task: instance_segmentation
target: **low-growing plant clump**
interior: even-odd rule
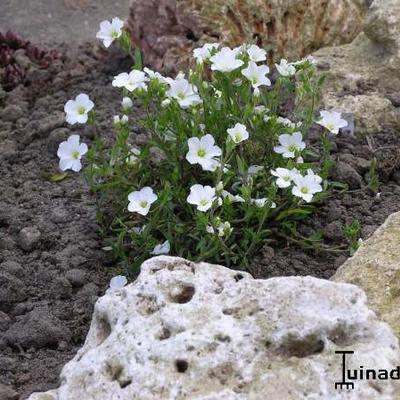
[[[21,57],[25,57],[31,64],[38,68],[46,68],[56,59],[60,57],[60,55],[57,51],[44,49],[34,45],[29,41],[24,40],[12,32],[8,31],[5,33],[0,33],[0,85],[4,90],[9,91],[16,87],[18,84],[23,83],[26,76],[27,70],[26,62],[20,62]]]
[[[132,51],[121,20],[103,21],[97,36],[108,48],[115,39],[135,58],[133,70],[116,75],[111,84],[122,91],[121,114],[114,117],[115,141],[109,149],[98,137],[89,150],[76,134],[59,145],[60,170],[81,171],[81,158],[85,155],[88,161],[85,174],[98,199],[98,215],[110,241],[109,248],[134,271],[146,258],[159,254],[171,254],[194,260],[202,260],[246,268],[254,256],[265,244],[276,245],[284,238],[296,235],[296,220],[310,218],[317,204],[327,196],[333,183],[329,180],[331,167],[329,134],[337,134],[347,123],[338,112],[322,110],[317,116],[316,105],[324,78],[317,77],[312,57],[291,63],[283,59],[271,69],[266,63],[266,51],[253,44],[230,49],[214,42],[194,50],[194,60],[192,69],[171,79],[142,66],[140,52]],[[95,124],[95,105],[86,94],[82,93],[65,104],[66,119],[69,124]],[[134,139],[130,126],[134,101],[139,101],[146,114],[140,122],[149,134],[148,141],[140,147],[133,145]],[[316,159],[307,148],[305,141],[310,128],[315,122],[326,128],[320,137],[324,151],[321,159]]]

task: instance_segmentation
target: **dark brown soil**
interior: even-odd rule
[[[365,240],[381,225],[390,214],[400,210],[400,171],[399,167],[400,155],[400,135],[396,132],[382,132],[368,138],[356,138],[349,135],[343,134],[331,138],[333,145],[332,156],[336,163],[333,172],[333,180],[349,185],[349,190],[344,193],[337,192],[325,202],[318,206],[316,214],[308,220],[298,225],[298,232],[304,237],[310,237],[319,232],[323,232],[323,243],[332,248],[349,248],[350,243],[343,232],[344,225],[349,225],[354,221],[358,221],[361,226],[360,239]],[[266,247],[260,256],[256,258],[252,266],[251,271],[255,277],[266,278],[275,276],[308,275],[329,279],[350,254],[349,250],[334,252],[324,252],[308,251],[302,247],[288,243],[285,248],[277,249]],[[376,194],[368,188],[370,165],[374,156],[378,161],[378,171],[381,184]],[[320,132],[316,129],[309,137],[310,144],[318,152],[319,142],[318,136]]]
[[[83,342],[89,326],[93,305],[98,296],[104,293],[110,277],[116,273],[102,248],[95,222],[94,200],[90,195],[81,174],[72,174],[63,182],[51,183],[45,178],[48,173],[55,173],[57,166],[56,150],[60,141],[64,140],[73,132],[79,133],[87,143],[94,137],[94,129],[68,126],[64,123],[63,107],[66,100],[82,92],[88,93],[95,102],[98,110],[98,134],[110,137],[111,118],[119,108],[120,96],[110,85],[112,76],[127,68],[125,60],[114,54],[107,59],[93,52],[90,45],[74,50],[64,47],[59,49],[66,56],[46,70],[33,70],[28,75],[29,86],[20,85],[7,95],[0,107],[0,300],[0,400],[25,398],[33,391],[47,390],[56,386],[61,368],[74,354]],[[385,181],[378,197],[366,189],[364,180],[372,153],[365,139],[358,141],[354,138],[339,136],[333,140],[337,158],[336,179],[349,184],[351,192],[330,198],[309,223],[298,226],[299,232],[306,236],[323,228],[326,242],[336,245],[345,245],[347,241],[342,232],[342,226],[358,218],[362,227],[362,237],[366,238],[382,223],[389,214],[400,209],[400,171],[385,171]],[[252,272],[259,277],[282,275],[311,275],[328,278],[345,259],[346,255],[306,252],[302,248],[289,247],[279,250],[266,248],[253,264]],[[383,161],[390,150],[399,148],[400,137],[390,132],[375,135],[372,150],[385,147],[378,155]]]

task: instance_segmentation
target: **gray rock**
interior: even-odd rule
[[[24,115],[24,111],[23,110],[20,106],[12,104],[11,104],[7,106],[0,112],[0,116],[4,121],[15,122]]]
[[[323,48],[313,54],[317,62],[317,66],[326,79],[322,93],[322,106],[344,112],[352,113],[354,117],[356,134],[372,134],[387,129],[400,129],[400,117],[398,108],[399,100],[393,93],[400,93],[400,75],[397,70],[400,62],[400,2],[396,0],[374,0],[368,11],[364,30],[350,44]],[[328,65],[328,69],[319,67]]]
[[[15,276],[21,278],[24,274],[24,270],[22,266],[17,262],[13,261],[6,261],[0,264],[0,272],[7,272],[7,273]]]
[[[324,230],[324,237],[329,240],[337,242],[340,242],[344,237],[341,221],[333,221],[326,226]]]
[[[11,319],[10,318],[7,314],[1,311],[0,312],[0,331],[6,331],[9,327],[11,323]],[[0,398],[1,400],[1,396]]]
[[[346,183],[349,187],[349,189],[356,189],[361,188],[363,184],[363,180],[356,170],[348,164],[338,160],[334,169],[333,174],[333,178],[339,182]]]
[[[26,349],[32,347],[36,349],[52,346],[57,347],[61,341],[69,341],[71,335],[69,330],[65,325],[61,324],[59,320],[52,316],[48,309],[45,308],[41,309],[35,309],[23,316],[6,331],[4,335],[7,343],[12,347],[19,345]]]
[[[79,287],[83,286],[86,282],[86,272],[80,269],[75,269],[75,268],[70,270],[66,272],[66,277],[73,287]]]
[[[8,311],[13,304],[18,303],[24,301],[27,297],[25,284],[21,280],[14,276],[4,272],[0,272],[0,310],[4,311]]]
[[[44,393],[32,394],[29,400],[77,400],[84,399],[109,400],[113,398],[123,400],[139,399],[244,400],[334,399],[339,398],[334,384],[341,376],[341,365],[335,350],[350,348],[354,351],[352,358],[354,365],[384,366],[387,370],[399,365],[400,353],[397,339],[386,324],[379,321],[366,305],[367,297],[358,287],[310,277],[283,277],[264,280],[254,279],[247,273],[205,263],[195,263],[179,258],[162,256],[147,260],[141,267],[141,274],[135,282],[123,288],[111,289],[96,303],[90,330],[84,345],[73,359],[62,370],[59,389]],[[394,381],[374,381],[374,387],[366,380],[358,380],[355,399],[370,400],[390,399],[397,387]]]
[[[35,227],[27,227],[22,229],[19,233],[18,238],[18,243],[21,248],[26,251],[30,251],[36,247],[40,240],[41,236],[41,234],[39,230]]]

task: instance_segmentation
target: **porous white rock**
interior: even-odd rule
[[[351,350],[355,352],[348,360],[348,367],[392,368],[399,363],[399,350],[397,340],[387,325],[377,320],[375,314],[366,307],[366,295],[354,285],[321,280],[310,277],[284,277],[265,280],[254,280],[249,274],[206,263],[194,263],[179,258],[160,256],[147,261],[142,266],[140,275],[134,283],[122,288],[110,289],[96,304],[91,327],[85,344],[63,370],[59,389],[31,395],[30,400],[164,400],[221,400],[378,399],[393,399],[395,389],[393,381],[356,381],[354,391],[335,391],[334,382],[341,379],[341,359],[334,350]]]

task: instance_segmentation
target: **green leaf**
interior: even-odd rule
[[[46,179],[51,182],[55,182],[54,183],[63,181],[64,179],[68,177],[68,172],[63,172],[65,173],[57,174],[53,174],[47,175]]]
[[[277,220],[281,220],[289,216],[299,216],[303,217],[308,215],[312,213],[312,211],[311,209],[303,208],[298,208],[294,209],[291,209],[280,212],[277,218]]]

